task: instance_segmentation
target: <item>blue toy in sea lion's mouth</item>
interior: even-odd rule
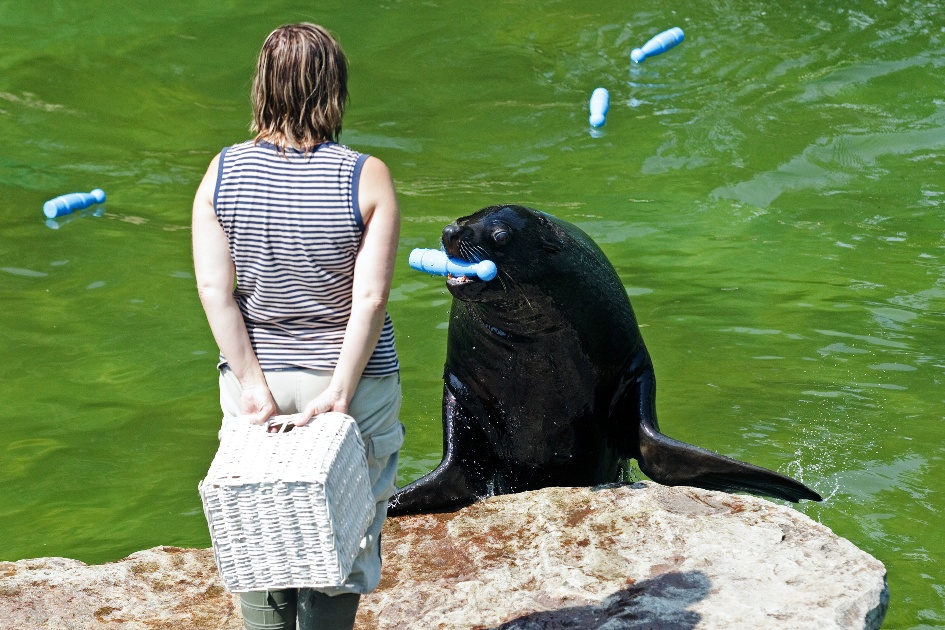
[[[447,275],[467,277],[474,276],[484,281],[492,280],[497,274],[497,267],[492,261],[486,260],[475,262],[470,262],[450,257],[444,252],[440,250],[418,248],[411,251],[409,258],[409,266],[416,270],[435,275]]]

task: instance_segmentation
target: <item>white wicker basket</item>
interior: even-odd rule
[[[211,535],[216,562],[225,586],[232,592],[299,587],[327,587],[341,585],[347,577],[375,511],[362,439],[353,418],[339,412],[319,415],[307,425],[282,433],[267,433],[264,426],[235,423],[221,432],[221,443],[205,479],[198,486]]]

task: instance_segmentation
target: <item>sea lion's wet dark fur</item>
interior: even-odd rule
[[[519,206],[492,206],[445,227],[442,240],[448,255],[471,261],[494,260],[500,273],[493,281],[449,278],[447,284],[454,298],[449,323],[443,399],[444,457],[437,469],[399,491],[390,501],[389,514],[444,511],[466,505],[482,497],[554,486],[586,486],[617,481],[624,460],[634,458],[647,477],[666,485],[688,485],[723,491],[742,491],[794,501],[801,499],[821,500],[820,495],[787,476],[672,439],[659,432],[656,418],[654,370],[622,282],[602,251],[583,231],[561,219]]]

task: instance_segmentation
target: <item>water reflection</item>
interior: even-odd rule
[[[95,207],[81,210],[62,216],[55,218],[47,218],[44,224],[50,229],[57,230],[74,221],[87,217],[100,217],[104,216],[106,211],[104,206],[99,205]]]

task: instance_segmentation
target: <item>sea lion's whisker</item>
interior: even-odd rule
[[[521,288],[523,285],[517,281],[505,270],[499,270],[497,277],[500,281],[504,290],[509,293],[509,286],[502,280],[503,276],[508,279],[508,282],[515,287]],[[525,302],[533,313],[537,312],[535,308],[528,299],[526,291],[520,291],[521,295]]]
[[[488,252],[480,245],[475,245],[471,247],[472,252],[475,257],[475,262],[479,262],[485,260],[489,258]]]
[[[474,251],[472,247],[468,242],[462,241],[459,246],[459,250],[461,255],[466,259],[473,262],[477,262],[479,261],[474,259],[473,252]]]

